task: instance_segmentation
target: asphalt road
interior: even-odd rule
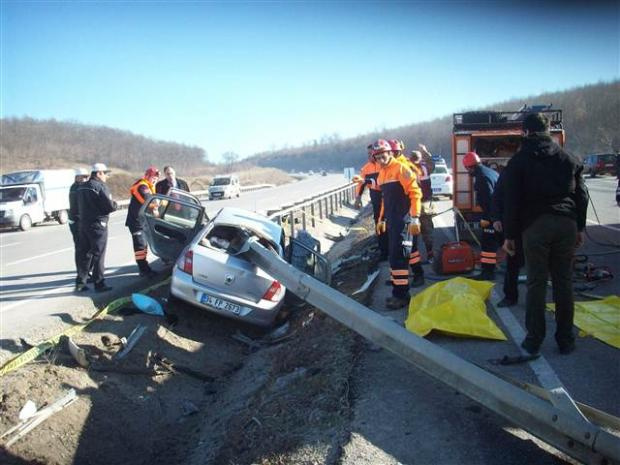
[[[74,247],[68,226],[51,223],[37,226],[26,232],[0,232],[0,361],[6,359],[8,351],[15,350],[14,340],[23,337],[32,342],[54,334],[65,324],[92,314],[93,302],[100,306],[119,295],[125,295],[129,289],[136,290],[146,286],[148,281],[138,276],[133,256],[131,237],[125,225],[126,210],[112,213],[109,225],[109,237],[106,258],[106,282],[115,289],[109,293],[97,294],[92,291],[76,296],[73,289],[75,277]],[[275,209],[279,207],[345,184],[343,176],[334,174],[326,176],[315,175],[299,181],[269,189],[243,193],[240,198],[204,202],[207,214],[211,216],[224,206],[234,206],[264,213],[268,209]],[[154,262],[154,269],[162,268],[159,262]],[[156,258],[151,255],[149,260]]]

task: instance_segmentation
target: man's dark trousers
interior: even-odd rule
[[[553,299],[556,305],[555,313],[556,325],[555,339],[561,348],[574,343],[573,325],[574,311],[574,303],[572,281],[572,266],[577,234],[577,226],[575,220],[565,216],[545,214],[535,219],[533,223],[524,230],[522,237],[527,273],[526,329],[533,344],[540,345],[545,337],[545,302],[548,276],[550,273],[553,285]]]
[[[93,279],[96,286],[102,284],[104,280],[105,264],[105,257],[108,235],[108,230],[107,226],[102,226],[101,222],[95,221],[94,223],[87,225],[80,224],[79,230],[80,234],[79,243],[79,248],[78,273],[77,284],[85,284],[88,277],[89,271],[92,266]]]
[[[514,256],[506,255],[506,270],[503,287],[504,296],[507,300],[518,301],[518,282],[520,269],[524,264],[524,256],[522,240],[520,236],[515,241],[515,248],[516,252]]]

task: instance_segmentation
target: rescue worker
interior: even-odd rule
[[[433,236],[434,232],[433,215],[434,213],[432,199],[432,188],[429,168],[422,154],[426,153],[430,158],[430,154],[423,144],[419,144],[420,151],[411,151],[410,160],[416,173],[417,177],[422,193],[422,197],[420,217],[421,227],[421,235],[425,245],[428,263],[432,263],[433,259]]]
[[[588,196],[582,176],[583,164],[578,158],[562,149],[549,134],[549,120],[542,113],[531,113],[524,118],[523,124],[524,136],[520,150],[509,161],[505,170],[504,191],[504,248],[508,254],[515,254],[517,235],[522,234],[527,274],[526,319],[527,335],[521,345],[528,353],[537,354],[544,339],[546,330],[545,312],[548,277],[550,273],[553,287],[553,299],[556,305],[555,312],[556,327],[555,338],[561,354],[571,353],[575,348],[575,336],[573,332],[574,304],[572,275],[574,251],[583,244],[588,202]]]
[[[181,179],[176,177],[176,172],[172,166],[165,166],[163,170],[165,178],[155,184],[155,192],[159,194],[167,195],[171,188],[175,188],[189,192],[190,190],[187,182]]]
[[[405,149],[405,145],[403,140],[392,139],[387,141],[392,149],[392,156],[399,162],[404,164],[411,169],[411,164],[410,160],[406,157],[404,153]]]
[[[139,271],[140,276],[151,278],[158,274],[150,268],[147,259],[148,247],[147,242],[144,236],[144,227],[143,222],[139,216],[139,212],[142,206],[151,196],[155,194],[155,183],[157,183],[160,173],[156,167],[150,166],[145,172],[144,176],[136,181],[130,188],[130,200],[125,224],[131,232],[133,245],[134,255]]]
[[[372,143],[367,147],[368,153],[368,160],[361,169],[356,190],[355,208],[361,208],[361,197],[367,185],[373,210],[373,215],[377,237],[378,244],[380,255],[379,261],[387,260],[388,256],[388,237],[386,231],[380,232],[376,227],[378,222],[381,209],[381,191],[377,183],[377,179],[380,169],[380,165],[376,162],[372,156]]]
[[[110,171],[104,163],[96,163],[92,166],[90,178],[77,187],[79,243],[78,264],[78,275],[76,279],[76,291],[83,291],[88,290],[86,283],[90,269],[92,269],[95,292],[103,292],[111,290],[111,287],[106,285],[104,281],[105,255],[107,245],[109,214],[117,209],[117,204],[113,199],[106,184]]]
[[[77,192],[78,187],[83,183],[87,181],[89,177],[89,173],[87,169],[81,168],[75,170],[75,174],[74,183],[70,186],[69,195],[69,202],[68,221],[69,227],[74,243],[74,258],[77,272],[78,268],[79,252],[79,216]]]
[[[470,176],[474,177],[474,190],[476,194],[476,200],[482,211],[482,217],[480,221],[480,225],[482,230],[481,245],[481,264],[482,272],[471,279],[493,281],[495,278],[495,272],[497,261],[497,252],[498,244],[495,231],[492,224],[492,196],[499,176],[497,172],[483,165],[482,164],[478,155],[474,152],[467,152],[463,159],[463,164]]]
[[[408,291],[409,287],[408,257],[410,250],[408,245],[403,243],[403,236],[416,236],[420,234],[420,223],[419,216],[421,199],[422,195],[414,174],[409,168],[397,161],[392,155],[392,150],[390,145],[386,140],[380,139],[373,144],[373,157],[381,166],[377,181],[381,189],[383,199],[382,206],[382,213],[377,228],[382,230],[387,229],[389,250],[389,259],[392,284],[392,296],[387,299],[386,306],[390,309],[398,309],[407,305],[409,301]],[[414,268],[414,286],[424,282],[423,270],[419,262]]]
[[[501,301],[497,303],[497,307],[510,307],[518,304],[518,281],[520,268],[524,265],[524,259],[521,235],[517,234],[515,238],[515,254],[506,254],[506,269],[503,286],[504,297]],[[493,193],[492,200],[492,211],[493,227],[500,237],[503,238],[504,208],[504,187],[505,173],[503,169],[500,174]],[[498,242],[503,242],[503,239]]]

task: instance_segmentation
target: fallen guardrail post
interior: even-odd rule
[[[254,238],[249,238],[241,249],[252,262],[280,281],[289,290],[299,297],[359,334],[413,364],[431,376],[453,388],[573,458],[589,464],[611,465],[620,463],[620,438],[597,425],[589,422],[571,410],[564,410],[510,383],[432,343],[408,331],[390,319],[384,317],[297,269],[267,250]]]

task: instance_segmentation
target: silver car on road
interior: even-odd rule
[[[154,195],[143,206],[140,213],[144,219],[147,241],[154,254],[166,261],[174,263],[170,288],[170,295],[211,312],[262,326],[272,325],[283,303],[286,290],[282,284],[239,254],[240,247],[249,236],[256,236],[261,244],[278,256],[284,257],[284,235],[282,227],[259,214],[238,208],[224,207],[212,219],[208,219],[204,209],[197,198],[185,192],[174,190],[167,196]]]

